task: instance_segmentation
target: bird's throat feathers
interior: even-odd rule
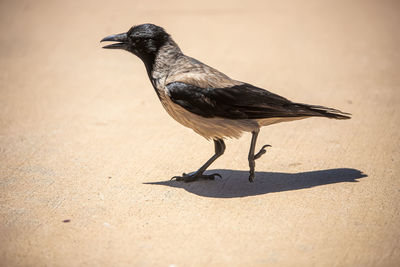
[[[148,74],[150,79],[156,79],[160,78],[165,75],[168,71],[169,66],[171,66],[176,60],[178,56],[182,54],[182,53],[179,47],[173,40],[170,36],[161,46],[148,53],[139,54],[138,57],[141,58],[145,65]]]

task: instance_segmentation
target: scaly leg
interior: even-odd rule
[[[270,147],[270,145],[264,145],[257,154],[254,154],[256,143],[259,132],[259,130],[252,132],[252,138],[249,153],[248,158],[250,170],[249,173],[250,173],[249,177],[249,181],[252,182],[254,181],[255,175],[255,160],[259,158],[264,154],[266,153],[265,147]]]
[[[217,176],[221,177],[221,175],[217,173],[212,174],[208,175],[203,174],[208,167],[220,156],[224,153],[226,147],[224,141],[221,139],[214,139],[215,153],[207,162],[196,171],[188,174],[184,173],[183,174],[182,176],[175,176],[170,180],[175,179],[178,181],[192,182],[201,179],[207,179],[214,180],[216,175]]]

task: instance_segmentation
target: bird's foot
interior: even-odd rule
[[[250,183],[254,182],[255,174],[254,172],[250,172],[249,178],[249,182],[252,182]]]
[[[254,155],[254,160],[258,159],[259,158],[264,154],[266,153],[266,149],[264,148],[269,147],[271,147],[271,145],[267,145],[269,144],[265,145],[264,145],[257,154]],[[254,177],[254,174],[253,175]]]
[[[188,174],[184,173],[183,172],[182,176],[175,176],[170,179],[172,180],[188,182],[191,182],[199,180],[214,180],[217,176],[221,178],[222,178],[220,174],[216,173],[211,174],[207,175],[202,173],[194,172]]]

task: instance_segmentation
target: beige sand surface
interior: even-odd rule
[[[0,266],[400,266],[400,172],[400,3],[395,1],[135,1],[0,1]],[[151,22],[164,26],[186,53],[238,79],[273,91],[295,101],[329,106],[353,113],[353,120],[343,121],[311,119],[262,128],[258,145],[271,144],[272,148],[257,163],[257,176],[254,185],[247,182],[249,133],[238,140],[228,140],[226,153],[210,168],[221,172],[223,179],[186,184],[169,180],[172,176],[197,169],[212,153],[214,145],[171,119],[162,108],[148,80],[142,62],[125,52],[100,49],[99,40],[104,36],[125,31],[132,25]]]

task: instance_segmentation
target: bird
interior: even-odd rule
[[[129,52],[140,58],[143,62],[152,85],[162,105],[170,116],[182,125],[192,129],[198,134],[209,140],[213,140],[215,151],[214,155],[196,171],[172,177],[178,181],[191,182],[199,180],[213,180],[221,175],[217,173],[205,174],[206,169],[218,158],[224,153],[226,146],[224,142],[227,138],[239,138],[245,131],[252,134],[248,156],[249,170],[249,181],[253,182],[255,178],[255,160],[262,156],[270,145],[265,145],[255,154],[256,143],[261,127],[278,123],[314,117],[321,117],[333,119],[351,119],[350,114],[339,110],[318,105],[311,105],[293,102],[281,96],[250,84],[232,79],[223,73],[183,53],[177,44],[163,28],[154,24],[147,23],[133,26],[125,33],[111,35],[104,38],[99,42],[114,42],[102,47],[106,49],[121,49]]]

